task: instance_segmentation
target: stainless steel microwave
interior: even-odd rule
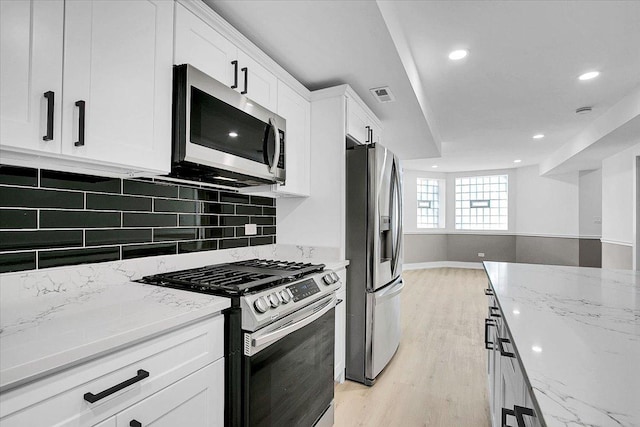
[[[173,102],[172,169],[171,176],[183,179],[207,182],[228,186],[239,187],[269,183],[284,183],[286,177],[285,166],[286,120],[259,105],[241,94],[190,65],[174,65]]]

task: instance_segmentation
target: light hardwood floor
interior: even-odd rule
[[[372,388],[350,381],[336,386],[335,395],[336,408],[335,427],[365,426],[369,427],[396,426],[489,427],[489,419],[483,325],[487,305],[483,290],[488,285],[484,270],[442,268],[409,271],[402,274],[406,284],[401,300],[402,336],[398,351],[391,362],[380,375]]]

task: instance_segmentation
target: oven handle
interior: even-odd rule
[[[316,307],[314,312],[310,315],[297,322],[283,326],[262,336],[252,338],[252,347],[258,348],[278,340],[287,335],[308,325],[321,317],[335,307],[337,298],[334,295],[325,303]]]

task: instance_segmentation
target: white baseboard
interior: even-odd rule
[[[436,262],[429,262],[417,263],[403,264],[403,271],[413,270],[420,269],[443,268],[449,267],[450,268],[480,269],[483,269],[482,263],[472,262],[443,261],[438,261]]]

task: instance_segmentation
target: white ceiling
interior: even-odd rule
[[[386,144],[400,155],[406,168],[434,170],[430,167],[437,163],[439,171],[495,169],[514,167],[513,159],[523,159],[517,166],[538,164],[568,142],[640,84],[640,1],[343,1],[206,1],[209,5],[311,90],[343,83],[349,83],[383,121]],[[377,104],[368,92],[369,88],[388,84],[398,99],[394,104]],[[470,56],[458,62],[449,61],[447,54],[455,48],[468,48]],[[602,73],[597,79],[581,82],[576,78],[583,72],[596,69]],[[592,105],[593,113],[582,116],[575,115],[575,108]],[[442,157],[423,160],[436,155],[440,137],[442,141]],[[538,132],[547,136],[540,141],[530,138]]]

